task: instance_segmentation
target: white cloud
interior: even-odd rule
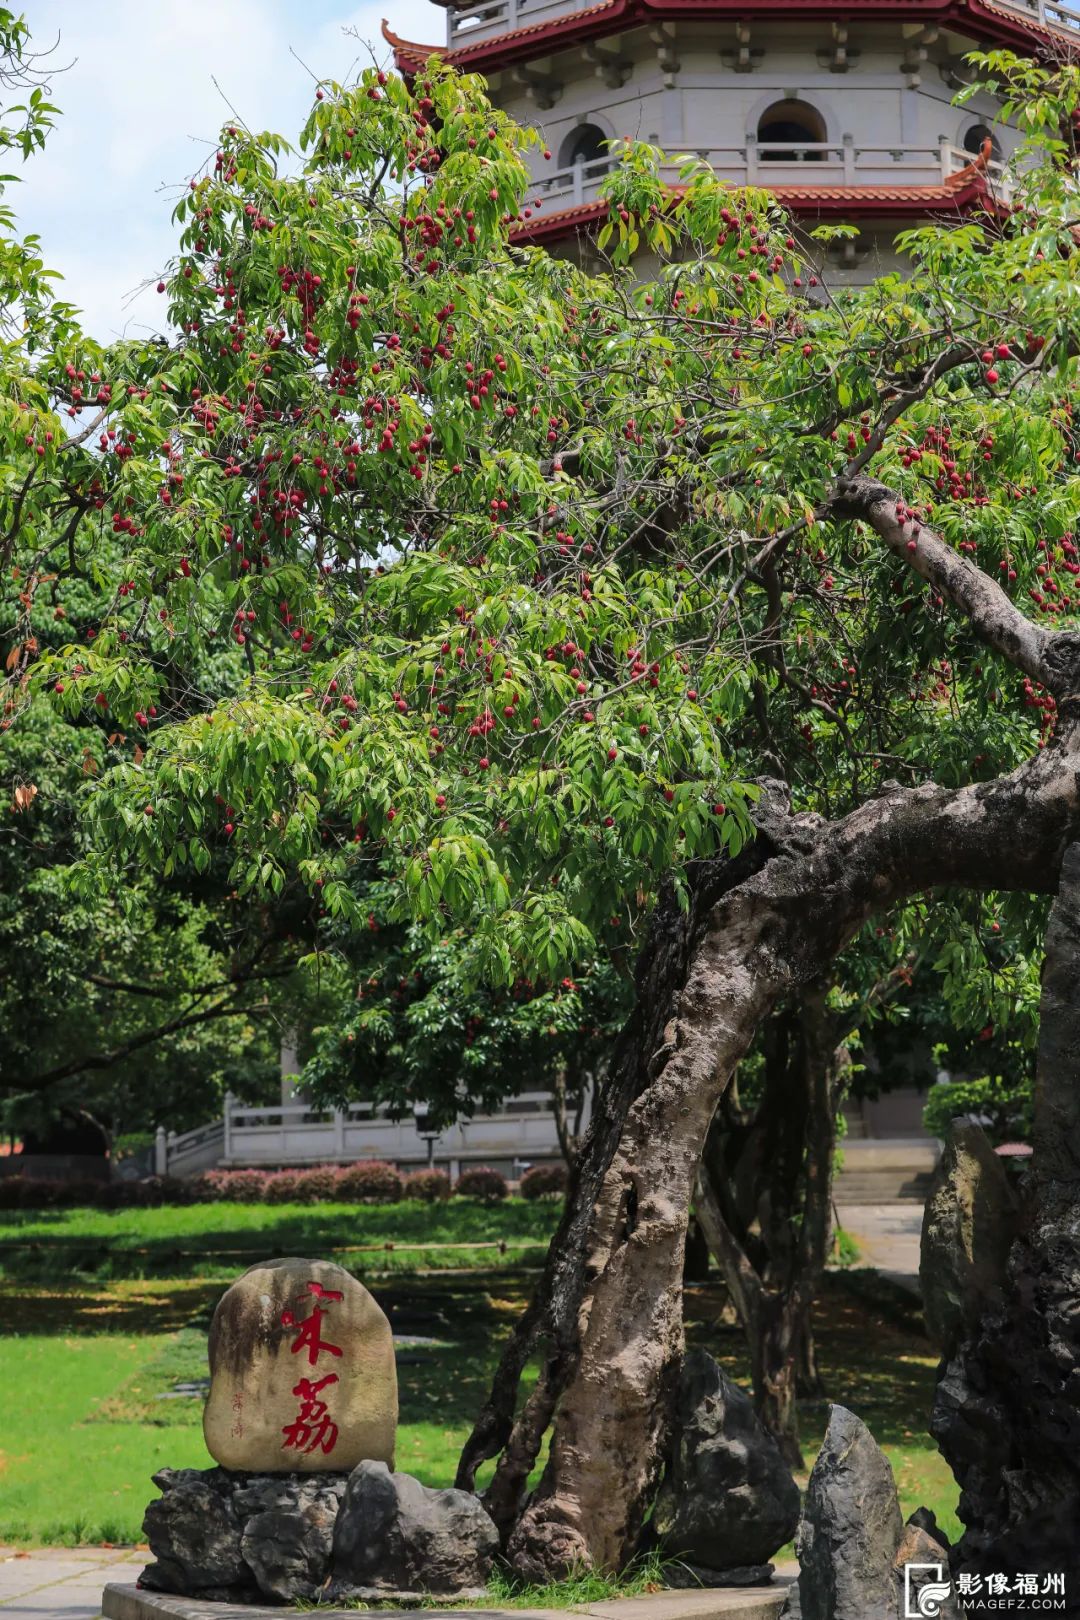
[[[72,66],[54,77],[53,96],[63,113],[45,151],[27,165],[24,184],[8,193],[24,228],[40,233],[46,261],[64,274],[64,295],[83,309],[87,328],[105,340],[125,329],[152,328],[161,321],[152,289],[130,302],[131,291],[157,275],[175,247],[171,208],[185,182],[213,148],[218,127],[234,114],[254,128],[274,128],[294,139],[311,104],[311,74],[344,79],[353,63],[368,60],[362,46],[342,31],[348,26],[385,57],[379,26],[384,5],[347,6],[343,0],[155,0],[36,0],[32,14],[33,39],[40,49],[60,37],[53,61]],[[408,37],[440,40],[446,12],[425,0],[386,0],[395,27]]]

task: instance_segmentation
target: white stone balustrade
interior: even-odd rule
[[[759,185],[771,188],[803,186],[937,186],[972,165],[972,154],[945,141],[934,147],[915,148],[862,146],[846,139],[837,144],[809,143],[793,148],[791,143],[747,143],[739,147],[698,149],[692,154],[706,160],[720,177],[738,185]],[[617,160],[608,156],[543,175],[530,190],[529,196],[560,210],[592,202],[599,196],[601,184]],[[1009,178],[1000,164],[990,163],[989,182],[1004,198],[1010,194]],[[680,163],[672,161],[663,174],[671,184],[678,183]]]
[[[342,1109],[319,1109],[303,1102],[258,1106],[240,1105],[230,1095],[226,1097],[223,1120],[180,1136],[158,1132],[156,1169],[159,1174],[194,1174],[213,1167],[270,1167],[344,1163],[375,1159],[414,1169],[427,1165],[429,1154],[428,1139],[411,1114],[394,1120],[385,1107],[360,1101]],[[463,1118],[439,1133],[434,1142],[434,1161],[455,1175],[467,1164],[490,1164],[508,1174],[517,1174],[523,1164],[557,1159],[560,1148],[549,1094],[530,1092],[508,1099],[499,1112]],[[587,1105],[582,1124],[588,1122]]]

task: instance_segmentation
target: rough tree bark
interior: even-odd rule
[[[838,1045],[839,1032],[826,1006],[828,987],[821,983],[809,986],[796,1003],[778,1008],[764,1030],[764,1081],[761,1099],[750,1115],[733,1110],[726,1095],[714,1117],[699,1172],[696,1203],[698,1217],[727,1283],[749,1341],[755,1406],[793,1469],[805,1466],[799,1441],[796,1399],[801,1374],[814,1360],[809,1313],[828,1259],[837,1113],[849,1069],[846,1050]]]
[[[669,1401],[682,1353],[681,1270],[690,1196],[713,1111],[760,1020],[779,1001],[815,981],[871,914],[940,885],[1054,892],[1063,851],[1078,823],[1080,638],[1032,625],[996,584],[926,527],[912,554],[894,493],[868,479],[854,479],[837,491],[834,513],[868,521],[884,541],[966,615],[981,640],[1042,683],[1059,699],[1058,735],[1042,753],[1008,777],[959,789],[885,786],[877,796],[834,824],[787,813],[780,789],[767,790],[759,807],[759,837],[736,863],[707,863],[692,876],[693,904],[686,918],[669,902],[660,908],[638,979],[638,1006],[623,1036],[572,1179],[570,1194],[537,1294],[503,1356],[489,1400],[462,1456],[458,1483],[471,1487],[480,1461],[502,1451],[487,1501],[517,1569],[534,1578],[562,1574],[573,1565],[617,1567],[633,1552],[664,1447]],[[515,1413],[519,1375],[530,1352],[541,1344],[547,1351],[538,1385]],[[526,1503],[524,1484],[552,1422],[551,1454],[539,1486]]]
[[[1000,1299],[977,1320],[940,1370],[931,1428],[962,1487],[959,1514],[967,1529],[953,1556],[954,1572],[1007,1573],[1019,1568],[1042,1575],[1066,1575],[1076,1613],[1077,1527],[1080,1523],[1080,843],[1068,849],[1046,937],[1036,1095],[1033,1169],[1028,1208],[1008,1258]]]

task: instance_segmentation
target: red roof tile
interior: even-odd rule
[[[775,186],[766,188],[796,217],[839,213],[848,218],[854,216],[919,218],[927,215],[965,212],[976,206],[992,210],[994,201],[974,166],[952,179],[963,183],[928,186]],[[511,230],[511,240],[520,243],[537,242],[565,237],[596,223],[608,212],[605,203],[595,200],[535,217]]]
[[[739,19],[795,13],[808,17],[851,16],[851,4],[826,0],[601,0],[596,4],[450,48],[403,40],[383,21],[382,34],[394,48],[398,68],[412,72],[436,50],[446,61],[488,71],[533,57],[557,41],[568,43],[583,38],[599,37],[640,24],[651,16],[685,17],[730,15]],[[859,18],[878,17],[918,18],[954,27],[975,37],[1019,47],[1051,41],[1057,46],[1074,35],[1080,51],[1080,30],[1040,23],[1038,18],[995,0],[860,0]]]

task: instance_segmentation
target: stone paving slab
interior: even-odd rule
[[[899,1205],[856,1205],[839,1202],[838,1215],[840,1224],[859,1243],[860,1263],[876,1270],[916,1296],[920,1294],[918,1277],[923,1206],[918,1203]]]
[[[631,1599],[615,1600],[572,1610],[532,1609],[379,1610],[377,1620],[436,1620],[440,1614],[451,1620],[569,1620],[570,1616],[593,1617],[597,1620],[700,1620],[776,1620],[787,1593],[788,1579],[779,1577],[771,1587],[685,1592],[667,1592]],[[142,1590],[133,1585],[110,1583],[105,1588],[101,1610],[106,1620],[288,1620],[302,1613],[295,1609],[228,1604],[175,1597]],[[358,1610],[332,1609],[306,1610],[307,1620],[356,1620]]]
[[[0,1620],[96,1620],[101,1613],[102,1586],[110,1577],[133,1580],[145,1565],[146,1550],[90,1548],[22,1550],[0,1547]]]

